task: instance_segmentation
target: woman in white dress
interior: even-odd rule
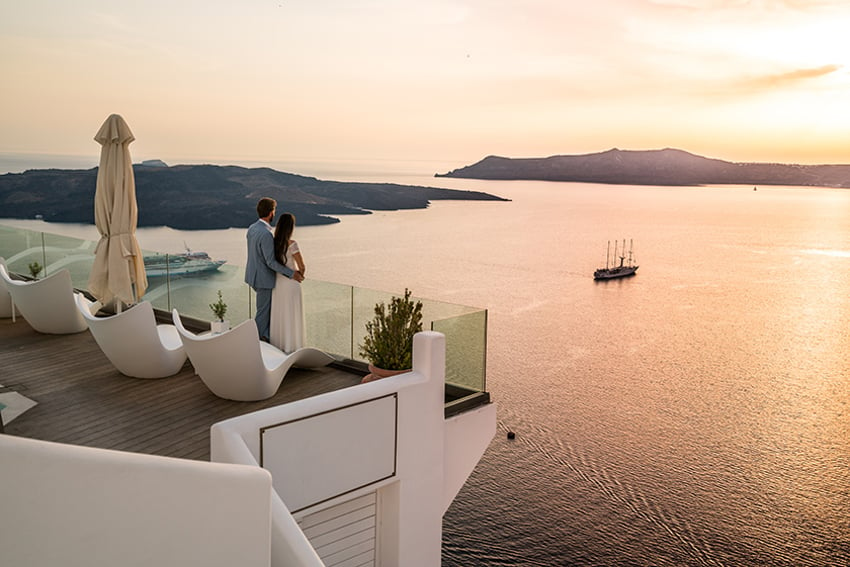
[[[305,324],[303,308],[301,284],[297,281],[278,274],[272,294],[271,310],[270,343],[287,353],[292,353],[305,345]],[[274,234],[275,254],[278,261],[290,268],[305,274],[305,265],[297,243],[292,237],[295,226],[295,217],[290,213],[283,213],[277,221]]]

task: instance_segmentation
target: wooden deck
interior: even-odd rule
[[[103,354],[88,331],[72,335],[47,335],[34,332],[24,319],[19,316],[14,324],[10,319],[0,319],[0,392],[15,391],[38,403],[5,426],[5,433],[37,439],[102,448],[209,461],[209,429],[213,423],[254,411],[358,384],[362,376],[336,367],[307,370],[293,369],[288,372],[277,394],[270,399],[258,402],[237,402],[221,399],[212,394],[195,374],[188,361],[177,375],[168,378],[147,380],[126,377],[118,372]]]

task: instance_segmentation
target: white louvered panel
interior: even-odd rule
[[[352,545],[371,538],[375,537],[375,526],[374,517],[370,517],[347,525],[339,529],[324,533],[321,536],[309,538],[314,547],[321,555],[323,549],[327,549],[332,553],[336,552],[348,545]]]
[[[353,523],[375,517],[375,507],[372,503],[371,505],[349,511],[309,527],[302,526],[302,530],[309,539],[322,536],[322,534],[331,533]],[[370,520],[370,524],[374,525],[374,520]]]
[[[318,553],[327,567],[332,567],[367,566],[371,567],[375,565],[375,540],[373,538],[356,545],[352,545],[335,553],[328,554]]]
[[[319,555],[328,567],[370,567],[375,565],[376,517],[376,493],[371,493],[316,513],[307,515],[298,520],[299,525]]]
[[[297,520],[302,529],[308,528],[314,525],[325,522],[332,518],[346,514],[354,510],[370,506],[374,507],[376,505],[377,497],[375,492],[371,492],[360,497],[349,500],[318,512],[305,514]]]

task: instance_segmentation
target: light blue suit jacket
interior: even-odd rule
[[[245,282],[254,289],[271,289],[275,287],[275,281],[276,273],[280,273],[285,276],[290,278],[295,274],[293,270],[282,264],[275,258],[274,249],[274,239],[269,225],[260,218],[248,228],[246,236],[248,249],[245,276]]]

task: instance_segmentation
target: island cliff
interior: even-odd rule
[[[278,200],[280,212],[289,211],[296,215],[299,226],[340,222],[334,215],[367,214],[371,211],[426,208],[431,200],[507,200],[487,193],[395,184],[327,181],[265,168],[207,165],[180,165],[168,167],[160,162],[134,166],[140,226],[166,226],[183,230],[246,227],[256,220],[256,201],[265,195]],[[85,170],[30,170],[23,173],[0,175],[0,218],[41,218],[49,222],[94,223],[94,202],[97,168]]]
[[[682,186],[727,184],[850,187],[850,165],[806,165],[755,163],[737,163],[703,157],[675,149],[640,151],[619,150],[615,148],[604,152],[584,155],[562,155],[543,158],[512,158],[489,156],[474,164],[435,176],[492,180],[528,180],[561,181],[631,185],[663,185]]]

